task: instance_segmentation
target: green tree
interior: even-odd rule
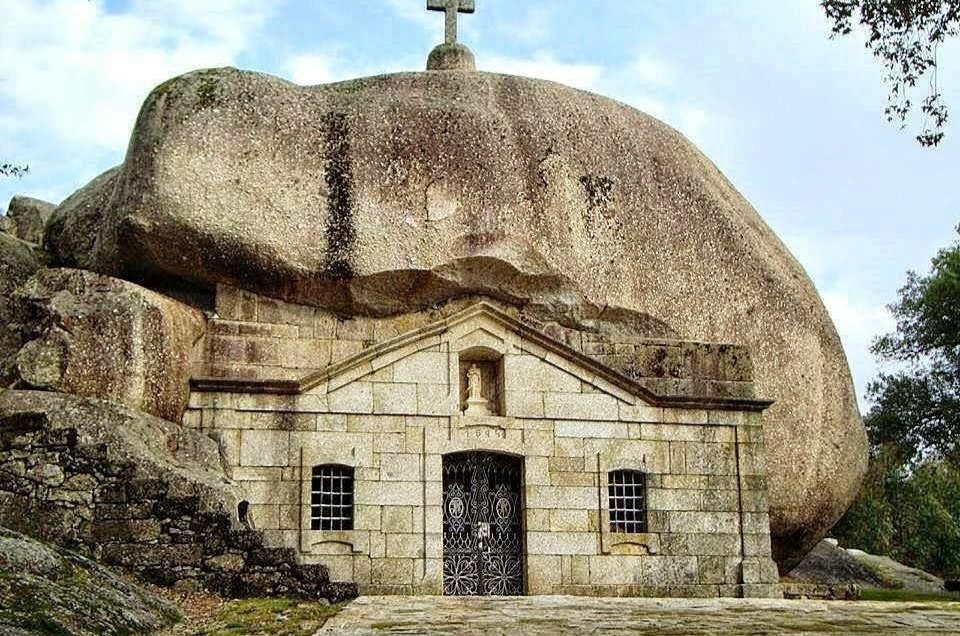
[[[960,242],[956,242],[933,257],[931,269],[925,276],[909,271],[906,284],[899,290],[899,301],[889,307],[896,320],[896,331],[878,338],[872,349],[882,361],[898,365],[898,371],[881,375],[868,388],[873,405],[864,420],[870,440],[871,464],[859,497],[835,529],[835,534],[845,545],[888,556],[941,575],[960,575]]]
[[[960,469],[952,462],[941,460],[928,461],[911,471],[901,462],[896,452],[888,446],[881,449],[872,456],[869,470],[858,498],[835,528],[833,534],[845,546],[858,548],[876,554],[886,555],[905,563],[942,576],[957,576],[960,572]]]
[[[902,368],[894,373],[882,375],[867,388],[874,405],[865,422],[874,446],[893,445],[900,449],[905,463],[916,465],[925,459],[946,459],[960,464],[960,242],[956,242],[933,257],[930,273],[923,276],[908,271],[906,284],[899,290],[899,301],[889,307],[896,320],[896,332],[879,337],[872,350],[883,361],[897,363]]]
[[[960,0],[821,0],[821,5],[830,21],[833,35],[850,35],[857,26],[863,27],[867,33],[866,46],[884,65],[886,72],[885,81],[889,88],[888,101],[885,113],[889,121],[898,123],[904,128],[913,107],[911,98],[919,82],[926,81],[926,96],[921,100],[922,129],[916,138],[923,146],[937,146],[943,138],[943,129],[948,117],[948,109],[942,98],[937,71],[939,47],[947,40],[960,32]]]

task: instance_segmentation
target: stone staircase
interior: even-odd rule
[[[130,448],[117,448],[118,444],[90,441],[90,432],[61,426],[44,410],[5,413],[0,399],[0,526],[87,553],[108,565],[117,566],[157,585],[201,588],[229,597],[284,595],[337,602],[357,595],[355,585],[330,582],[326,565],[300,563],[295,549],[266,546],[262,532],[245,527],[236,519],[229,481],[206,468],[202,479],[190,479],[190,473],[172,457],[166,471],[154,461],[138,461]]]

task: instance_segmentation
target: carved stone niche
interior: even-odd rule
[[[501,416],[503,412],[503,357],[500,352],[484,347],[475,347],[459,352],[460,412],[467,416],[487,417],[492,416]]]

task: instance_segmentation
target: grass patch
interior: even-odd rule
[[[918,592],[900,589],[889,589],[863,588],[861,594],[861,600],[867,601],[890,602],[936,602],[941,603],[960,602],[960,595],[945,592],[941,594]]]
[[[255,598],[229,601],[217,610],[216,615],[199,627],[183,631],[190,636],[312,636],[331,617],[342,609],[343,604],[331,605],[282,598]]]
[[[387,622],[381,622],[373,623],[370,627],[371,629],[380,631],[406,627],[413,628],[418,624],[408,621],[389,621]]]

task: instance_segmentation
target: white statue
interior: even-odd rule
[[[472,364],[467,373],[467,381],[468,399],[477,399],[482,398],[482,374],[479,368],[476,364]]]
[[[472,416],[489,416],[493,414],[490,408],[489,401],[482,396],[482,373],[478,365],[472,364],[467,372],[467,393],[466,408],[463,415]]]

